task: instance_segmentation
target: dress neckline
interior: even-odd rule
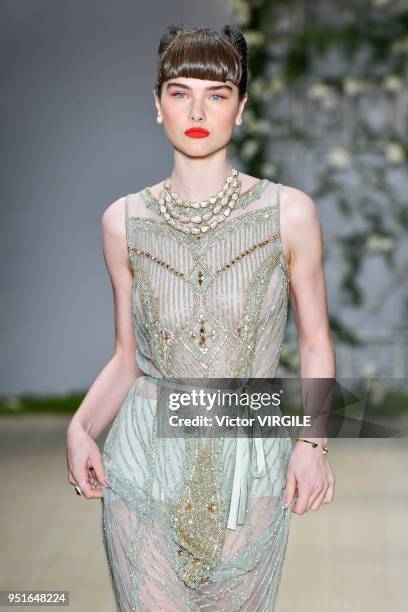
[[[268,179],[264,178],[255,182],[252,186],[248,188],[244,191],[240,193],[239,200],[243,197],[251,192],[256,189],[260,187],[268,182]],[[145,187],[145,188],[141,190],[141,192],[145,192],[151,200],[152,200],[158,204],[159,204],[159,200],[152,192],[149,187]]]
[[[273,184],[269,179],[265,178],[258,181],[251,187],[242,192],[238,198],[236,206],[234,210],[247,208],[248,205],[255,199],[260,197],[267,187]],[[147,207],[155,213],[155,214],[160,216],[160,201],[150,192],[149,188],[144,188],[137,193]],[[163,223],[167,225],[167,222],[161,218],[155,219],[148,217],[128,215],[127,200],[126,201],[126,219],[137,219],[149,221],[153,221],[160,224]],[[225,225],[246,215],[240,214],[234,217],[229,218],[222,224]],[[265,207],[264,207],[258,210],[265,210]],[[257,212],[253,210],[248,212],[253,212]]]

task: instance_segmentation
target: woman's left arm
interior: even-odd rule
[[[290,285],[290,296],[297,332],[300,361],[300,379],[326,378],[335,379],[336,371],[334,344],[331,336],[328,317],[327,294],[324,271],[323,254],[323,238],[321,226],[315,203],[307,194],[296,188],[284,186],[281,193],[281,228],[282,246],[289,263],[291,280]],[[301,514],[310,509],[317,510],[322,503],[330,503],[334,496],[335,478],[327,456],[320,451],[327,443],[327,438],[303,437],[319,444],[315,449],[311,444],[300,441],[296,442],[290,456],[287,475],[285,507],[295,500],[291,511]]]

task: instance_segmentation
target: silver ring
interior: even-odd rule
[[[77,494],[81,496],[83,495],[82,491],[82,487],[85,483],[89,482],[89,480],[85,480],[81,485],[75,485],[75,489]]]

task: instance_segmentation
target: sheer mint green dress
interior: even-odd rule
[[[191,438],[164,438],[158,435],[156,414],[159,389],[170,381],[188,378],[273,378],[279,363],[286,323],[290,277],[280,238],[280,185],[265,178],[242,194],[227,221],[197,238],[167,224],[160,216],[159,202],[147,188],[126,197],[125,218],[129,263],[133,276],[132,313],[137,346],[135,358],[143,374],[135,380],[108,433],[102,454],[106,477],[112,488],[104,488],[101,511],[103,538],[116,607],[120,611],[270,611],[274,610],[288,539],[291,508],[284,509],[287,464],[292,447],[290,436],[247,440],[234,436],[204,441]]]

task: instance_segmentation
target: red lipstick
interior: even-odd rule
[[[203,128],[199,127],[194,127],[187,129],[184,133],[188,136],[194,138],[201,138],[205,137],[209,135],[209,131]]]

